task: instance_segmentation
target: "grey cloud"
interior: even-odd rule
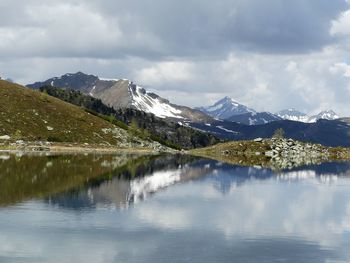
[[[154,60],[173,57],[223,57],[232,49],[244,49],[258,52],[277,53],[298,53],[321,48],[335,40],[329,33],[331,23],[347,6],[345,0],[316,0],[308,1],[300,0],[292,1],[278,0],[270,1],[244,0],[223,0],[219,2],[194,0],[179,1],[165,0],[126,1],[120,0],[85,1],[87,0],[63,1],[18,1],[3,0],[0,6],[0,30],[3,29],[0,47],[0,57],[15,56],[59,57],[122,58],[126,56],[143,57]]]
[[[154,35],[166,48],[163,54],[170,56],[194,56],[199,54],[203,56],[216,56],[235,48],[272,53],[298,53],[321,48],[335,40],[329,34],[332,20],[337,18],[347,7],[346,1],[342,0],[329,1],[325,0],[318,0],[306,1],[302,0],[290,1],[281,0],[269,1],[243,0],[223,0],[218,2],[194,0],[180,1],[163,0],[155,1],[120,1],[103,0],[105,1],[92,2],[104,13],[119,17],[123,28],[126,29],[126,35],[141,31]]]

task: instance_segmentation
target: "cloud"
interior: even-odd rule
[[[233,48],[271,53],[297,53],[321,49],[335,40],[329,32],[333,20],[337,19],[340,13],[346,11],[346,2],[342,0],[314,0],[306,2],[302,0],[288,1],[279,0],[275,1],[237,0],[223,0],[219,4],[209,1],[190,0],[184,1],[157,0],[149,1],[113,1],[109,0],[97,1],[76,0],[72,1],[47,1],[33,0],[24,2],[4,0],[1,4],[0,15],[1,44],[0,56],[16,56],[97,57],[106,57],[141,56],[150,59],[169,57],[214,57],[223,55]]]
[[[119,78],[128,78],[154,91],[176,103],[191,106],[208,105],[223,96],[228,95],[258,110],[276,111],[288,107],[294,107],[311,113],[331,107],[341,115],[350,115],[346,100],[350,96],[349,77],[345,66],[349,64],[350,36],[349,26],[350,6],[346,0],[299,0],[293,1],[223,0],[218,3],[210,1],[190,0],[185,1],[157,0],[150,1],[94,0],[28,0],[24,2],[19,0],[2,0],[0,4],[0,74],[24,84],[72,72],[82,71],[104,77]]]
[[[156,63],[151,66],[146,68],[142,68],[139,72],[136,72],[135,79],[141,83],[146,83],[149,85],[165,85],[170,82],[170,83],[175,82],[180,85],[182,81],[190,81],[192,77],[191,76],[191,72],[193,69],[193,64],[189,62],[179,61],[181,62],[175,61],[168,62],[164,62]]]
[[[288,1],[279,0],[275,1],[239,0],[222,0],[219,4],[209,1],[192,0],[182,1],[161,0],[153,1],[119,1],[105,0],[91,3],[104,12],[122,17],[121,21],[128,21],[133,18],[133,24],[131,31],[138,29],[147,32],[151,32],[161,40],[167,48],[168,55],[175,56],[194,56],[199,54],[216,55],[235,47],[242,49],[273,53],[305,52],[321,48],[333,41],[329,33],[331,23],[347,6],[345,0],[337,0],[330,2],[326,0],[314,0],[306,2],[302,0]]]

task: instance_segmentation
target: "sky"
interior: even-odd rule
[[[350,116],[350,0],[222,0],[218,1],[200,0],[21,0],[0,0],[0,76],[10,78],[19,83],[26,84],[65,74],[81,71],[107,78],[127,78],[177,104],[191,106],[209,105],[226,95],[257,110],[274,112],[287,108],[296,108],[310,114],[331,108],[342,116]]]

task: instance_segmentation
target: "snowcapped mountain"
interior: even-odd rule
[[[247,106],[241,104],[231,98],[226,96],[222,99],[218,101],[213,105],[212,106],[196,108],[199,110],[217,119],[227,119],[235,115],[239,115],[249,113],[256,113],[256,111],[247,107]]]
[[[326,110],[328,111],[323,111],[316,115],[310,117],[309,119],[309,123],[313,123],[321,119],[330,120],[335,120],[341,118],[332,110]]]
[[[190,121],[193,122],[208,122],[212,120],[212,118],[200,111],[183,106],[176,105],[171,103],[167,100],[153,93],[147,91],[143,88],[126,79],[105,79],[92,75],[88,75],[81,72],[73,74],[66,74],[60,77],[55,77],[45,81],[27,85],[28,87],[36,89],[45,86],[51,86],[63,88],[67,88],[80,91],[85,94],[101,99],[103,103],[116,109],[121,108],[132,108],[149,113],[151,113],[160,118],[167,119],[175,119],[182,122]]]
[[[267,112],[253,113],[248,113],[238,115],[234,115],[226,120],[242,124],[251,125],[260,125],[276,121],[282,120],[283,119],[274,114]]]
[[[303,122],[308,123],[309,117],[309,116],[304,113],[301,112],[295,109],[291,108],[289,109],[287,109],[277,112],[276,115],[283,119],[288,120]]]
[[[208,107],[202,107],[198,109],[211,116],[217,119],[225,120],[247,125],[259,125],[281,120],[281,118],[271,113],[267,112],[258,112],[242,104],[241,104],[229,97],[225,97],[218,101],[213,105]]]
[[[286,109],[288,110],[283,110],[277,113],[276,114],[283,119],[288,120],[297,121],[307,123],[314,123],[321,119],[332,120],[340,119],[339,118],[339,116],[332,110],[323,111],[318,114],[312,116],[308,116],[307,114],[300,112],[294,109]]]

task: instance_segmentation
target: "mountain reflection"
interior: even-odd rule
[[[45,200],[52,205],[56,205],[60,207],[76,209],[93,208],[100,206],[105,206],[119,208],[126,208],[133,204],[144,200],[161,190],[174,184],[198,179],[203,177],[214,170],[209,166],[201,165],[197,158],[185,156],[170,155],[172,156],[161,156],[149,162],[146,170],[136,168],[138,172],[132,177],[121,174],[116,174],[107,180],[96,181],[86,185],[82,188],[76,189],[59,194],[51,196]]]
[[[171,156],[163,156],[149,162],[147,172],[140,170],[132,178],[115,175],[113,178],[93,183],[84,187],[59,194],[51,196],[46,201],[52,205],[56,205],[62,208],[73,209],[81,209],[103,207],[123,209],[147,199],[156,193],[168,187],[178,183],[182,183],[193,180],[203,180],[210,181],[215,189],[223,195],[227,194],[234,189],[242,186],[253,181],[261,181],[270,179],[290,181],[295,180],[312,179],[316,179],[324,183],[328,183],[340,176],[346,176],[350,175],[350,164],[346,163],[330,163],[322,164],[322,167],[316,166],[308,166],[303,168],[304,170],[290,170],[276,174],[272,170],[250,167],[234,166],[210,160],[187,157]],[[325,170],[321,169],[325,166]]]
[[[341,177],[350,176],[350,163],[326,163],[319,165],[310,165],[276,173],[269,169],[258,167],[249,167],[235,166],[211,160],[184,155],[153,155],[149,156],[135,155],[106,155],[92,154],[84,155],[78,154],[74,155],[26,155],[0,154],[0,206],[5,206],[33,199],[44,199],[47,204],[68,209],[84,209],[100,207],[107,207],[120,209],[127,208],[131,205],[143,201],[159,191],[176,184],[194,180],[208,180],[217,191],[225,195],[234,189],[251,182],[271,179],[289,181],[311,179],[315,179],[323,183],[331,183]]]
[[[135,177],[153,173],[155,169],[173,169],[196,158],[190,157],[164,156],[121,155],[81,154],[60,155],[44,154],[1,154],[0,159],[0,206],[5,206],[21,202],[32,199],[43,198],[48,198],[57,194],[71,192],[80,197],[76,201],[79,203],[86,203],[84,194],[80,194],[81,189],[95,189],[111,183],[111,179],[120,180],[112,182],[114,185],[118,184],[117,188],[126,189],[123,185],[129,183],[130,180]],[[108,193],[108,186],[105,192]]]

